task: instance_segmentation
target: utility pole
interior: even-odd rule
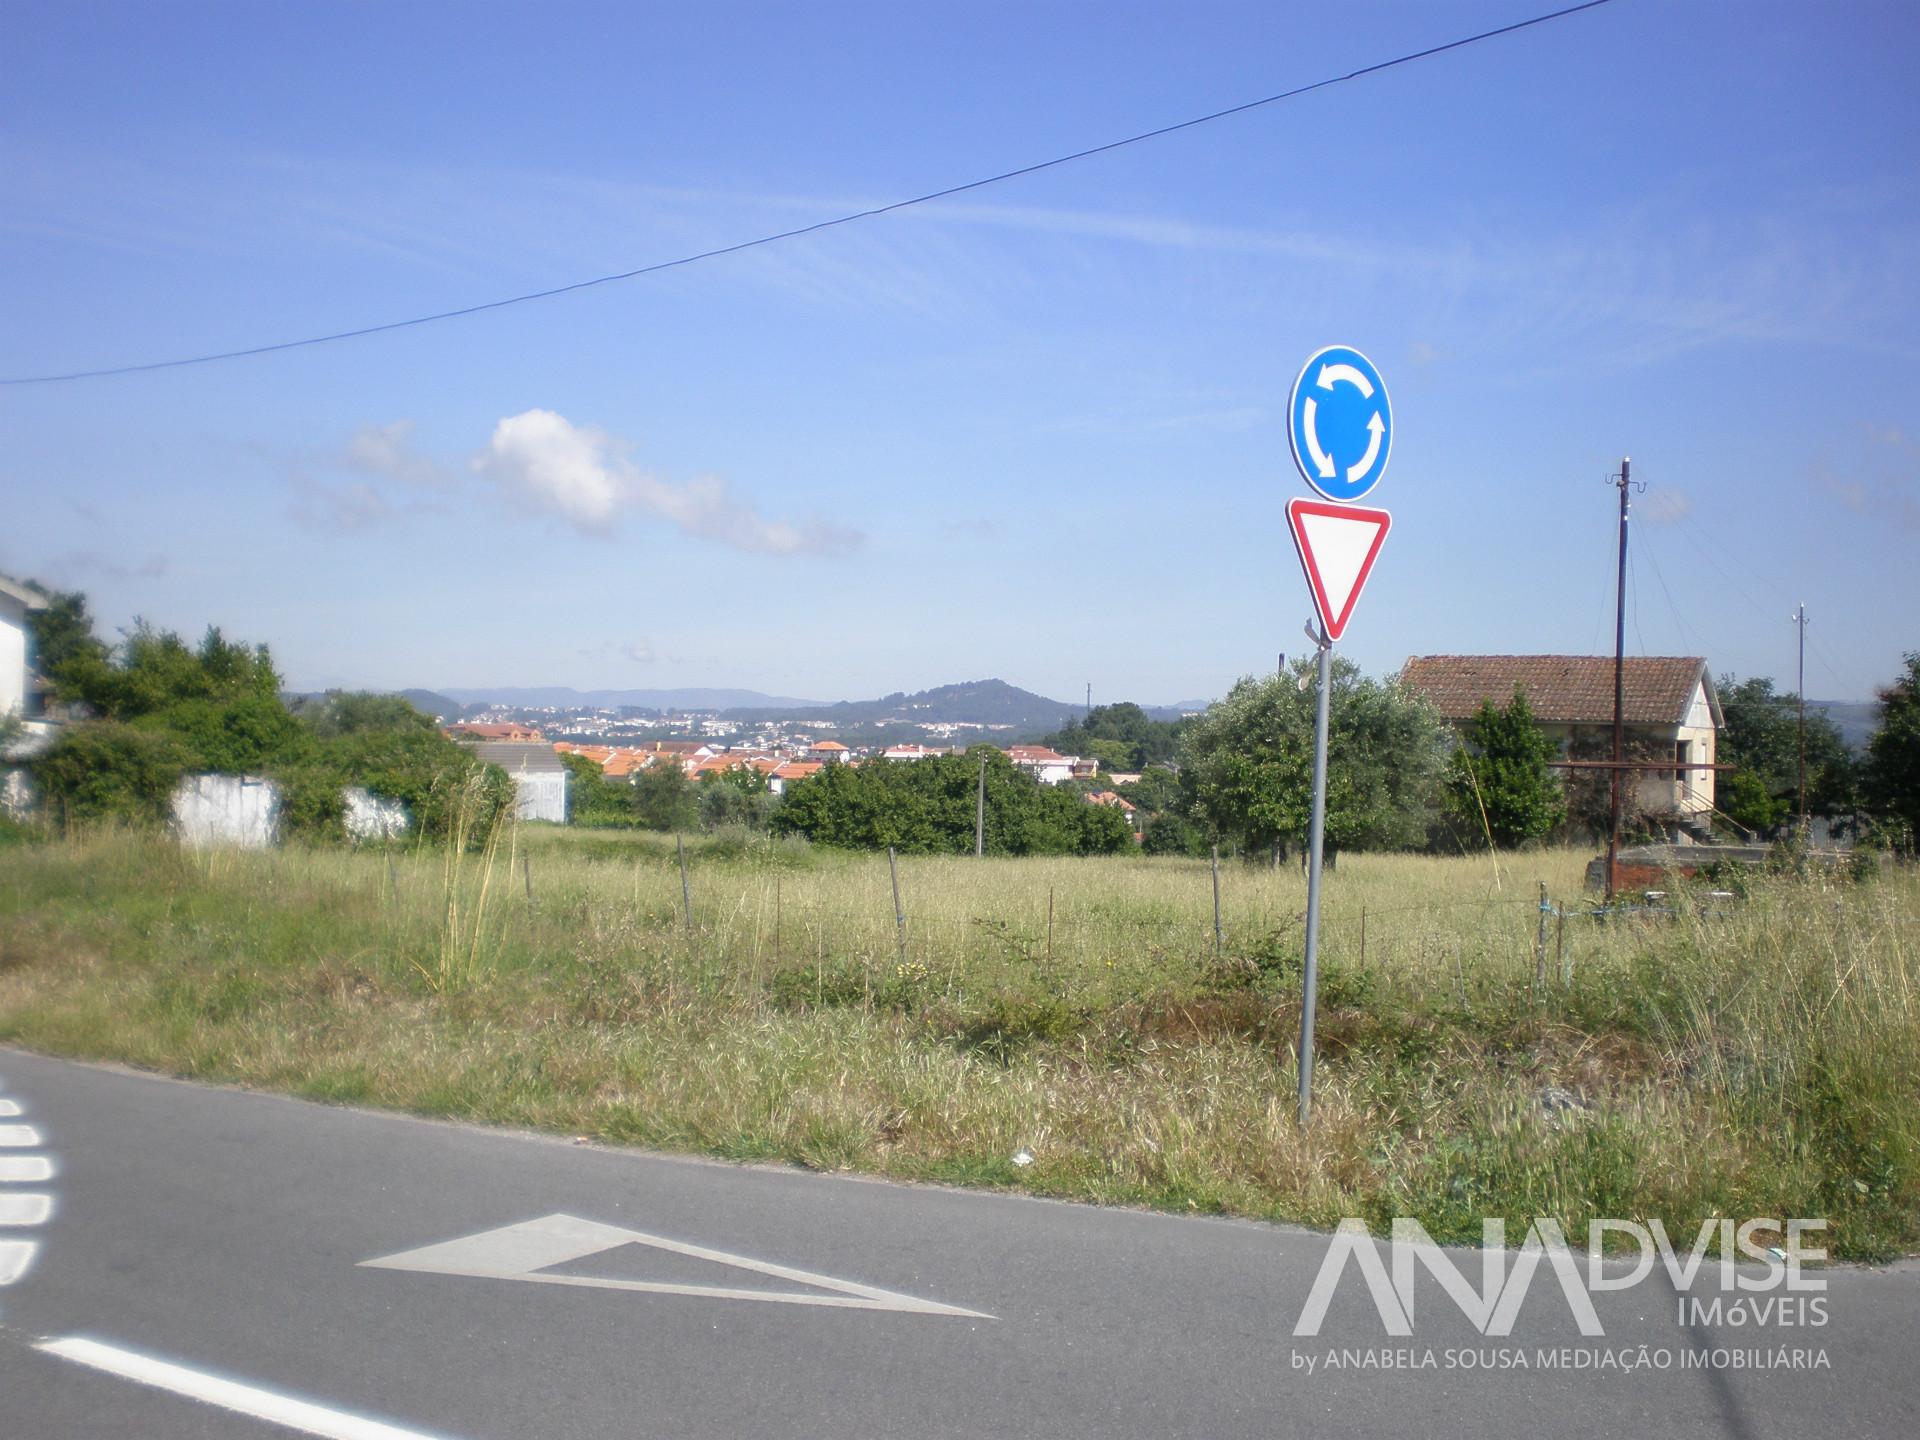
[[[1091,683],[1089,680],[1086,687],[1086,701],[1084,713],[1084,717],[1090,719],[1091,701]]]
[[[1612,767],[1610,771],[1610,823],[1607,853],[1604,899],[1610,904],[1615,894],[1616,871],[1622,812],[1622,783],[1625,772],[1624,719],[1624,635],[1631,482],[1630,475],[1630,458],[1623,458],[1620,473],[1606,482],[1618,487],[1620,494],[1619,517]]]
[[[1609,771],[1610,799],[1610,820],[1605,860],[1604,900],[1609,906],[1615,897],[1620,833],[1623,808],[1623,783],[1646,765],[1628,761],[1625,755],[1624,711],[1624,631],[1631,492],[1645,492],[1645,484],[1631,481],[1630,460],[1623,457],[1620,472],[1604,482],[1620,489],[1618,532],[1618,570],[1616,596],[1616,640],[1614,675],[1613,752],[1611,760],[1569,759],[1549,762],[1549,767],[1573,771],[1604,770]],[[1727,763],[1682,761],[1676,753],[1655,769],[1671,768],[1676,776],[1694,771],[1719,772],[1737,768]]]
[[[1804,660],[1807,617],[1805,603],[1801,602],[1793,618],[1798,632],[1798,661],[1796,691],[1798,714],[1798,751],[1796,792],[1799,812],[1799,825],[1802,841],[1806,841],[1809,825],[1805,778],[1805,737]]]

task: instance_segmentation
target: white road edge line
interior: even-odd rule
[[[425,1432],[405,1429],[205,1373],[108,1344],[77,1337],[39,1341],[34,1348],[85,1367],[328,1440],[437,1440]]]

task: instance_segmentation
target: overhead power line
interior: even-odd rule
[[[1241,114],[1600,7],[1612,0],[1586,0],[1571,6],[1389,59],[1255,100],[981,178],[797,227],[619,272],[462,307],[303,338],[193,356],[68,372],[0,378],[0,386],[19,386],[88,380],[208,364],[354,339],[483,313],[650,275],[797,238],[1031,175]]]

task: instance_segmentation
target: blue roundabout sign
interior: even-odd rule
[[[1393,431],[1391,410],[1385,385],[1370,359],[1349,346],[1330,346],[1313,353],[1295,381],[1289,405],[1289,437],[1295,462],[1307,482],[1329,501],[1352,502],[1362,498],[1380,481],[1389,460]]]

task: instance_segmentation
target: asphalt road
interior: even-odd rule
[[[1166,1216],[663,1157],[182,1084],[0,1050],[0,1178],[0,1278],[32,1246],[23,1274],[0,1290],[0,1433],[6,1440],[274,1436],[608,1437],[915,1436],[1149,1437],[1710,1435],[1731,1437],[1920,1435],[1920,1268],[1826,1271],[1824,1326],[1682,1324],[1660,1268],[1638,1286],[1593,1295],[1605,1337],[1582,1337],[1548,1266],[1537,1273],[1509,1337],[1483,1337],[1434,1283],[1419,1289],[1412,1336],[1388,1337],[1358,1267],[1346,1270],[1318,1336],[1293,1336],[1331,1240],[1323,1234],[1212,1218]],[[1776,1364],[1788,1350],[1823,1357],[1818,1369]],[[1477,1285],[1478,1256],[1453,1255]],[[18,1196],[51,1195],[47,1216]]]

